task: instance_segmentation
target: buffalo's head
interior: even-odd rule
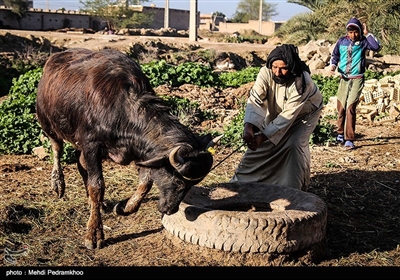
[[[207,149],[212,146],[218,141],[220,137],[216,138],[209,141],[209,142],[202,146],[200,150],[194,148],[188,144],[183,144],[176,147],[171,150],[168,156],[168,163],[164,162],[165,163],[163,167],[154,169],[152,171],[152,177],[160,192],[158,205],[158,209],[161,213],[169,215],[178,211],[179,205],[191,187],[202,181],[211,170],[213,163],[213,156]]]

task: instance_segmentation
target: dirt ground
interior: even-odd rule
[[[147,195],[138,212],[128,217],[114,215],[111,210],[103,214],[106,244],[101,250],[89,250],[82,245],[86,224],[89,217],[89,210],[83,184],[75,165],[65,165],[64,170],[67,185],[65,197],[59,200],[50,188],[51,162],[29,155],[16,156],[5,155],[0,157],[0,264],[5,270],[9,267],[17,268],[30,267],[84,267],[88,268],[135,267],[204,267],[253,267],[279,266],[284,267],[390,267],[395,268],[400,266],[400,129],[398,122],[379,124],[358,118],[356,149],[347,152],[341,145],[311,146],[311,185],[308,191],[318,196],[327,204],[328,212],[326,235],[324,243],[295,254],[237,253],[209,248],[186,242],[172,235],[163,228],[160,215],[156,208],[158,193],[155,186]],[[106,184],[105,201],[111,208],[116,202],[131,196],[137,182],[137,174],[134,164],[124,167],[105,161],[104,174]],[[244,151],[233,152],[228,148],[216,146],[215,164],[223,161],[218,167],[211,171],[199,185],[204,186],[218,182],[229,181]],[[368,278],[378,276],[374,270],[359,270],[358,277]],[[98,47],[100,43],[89,39],[90,47]],[[81,36],[79,42],[72,45],[86,46]],[[246,48],[263,48],[259,46],[246,46]],[[243,46],[235,45],[237,49],[243,50]],[[23,251],[14,255],[9,252]],[[218,48],[227,48],[218,44]]]
[[[265,51],[269,52],[273,47],[272,43],[266,44],[247,44],[225,43],[217,42],[215,37],[200,37],[196,40],[191,40],[187,37],[171,37],[165,36],[161,37],[151,36],[141,36],[107,35],[95,33],[96,34],[87,34],[56,32],[57,31],[49,32],[0,29],[0,36],[8,33],[14,35],[22,37],[27,37],[31,36],[37,38],[46,38],[54,46],[70,48],[77,47],[82,47],[95,50],[106,48],[113,48],[123,51],[130,47],[133,43],[139,42],[160,41],[164,43],[174,43],[180,45],[185,44],[198,45],[204,48],[211,48],[222,51],[239,53],[249,51],[254,51],[258,52]],[[0,51],[4,48],[8,48],[5,46],[0,46]]]

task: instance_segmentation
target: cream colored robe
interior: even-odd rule
[[[317,124],[323,104],[322,95],[308,73],[304,72],[306,84],[304,93],[300,95],[296,88],[295,81],[289,86],[277,84],[272,79],[272,71],[264,66],[260,71],[247,101],[244,122],[250,122],[269,138],[255,151],[247,149],[231,181],[252,182],[261,182],[287,186],[303,190],[307,190],[310,180],[310,161],[309,138]],[[297,77],[296,82],[301,80]]]

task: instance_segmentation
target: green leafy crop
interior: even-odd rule
[[[336,76],[311,75],[313,80],[317,85],[323,96],[323,103],[326,104],[328,103],[330,98],[336,95],[340,79],[340,77]]]
[[[20,76],[17,80],[15,77],[7,99],[0,104],[0,154],[27,154],[31,153],[32,149],[40,145],[39,136],[41,132],[41,129],[35,117],[36,109],[36,98],[37,86],[42,74],[42,68],[36,68],[38,69],[31,70]]]
[[[154,87],[165,84],[168,84],[172,86],[179,86],[185,84],[190,84],[197,85],[202,87],[219,86],[220,82],[217,75],[213,72],[212,68],[203,65],[198,63],[188,62],[183,63],[177,66],[169,64],[164,60],[154,61],[142,65],[142,69],[145,74],[150,80],[151,85]]]
[[[221,84],[225,87],[234,87],[236,88],[241,86],[247,83],[255,81],[256,78],[260,69],[260,67],[249,67],[242,70],[233,72],[225,72],[220,74],[219,78],[221,82]]]

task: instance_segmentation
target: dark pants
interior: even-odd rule
[[[359,98],[362,92],[364,85],[364,77],[356,79],[347,79],[341,78],[338,89],[337,98],[337,109],[338,113],[337,128],[337,133],[344,135],[345,140],[355,141],[356,112],[356,108],[359,102]]]

